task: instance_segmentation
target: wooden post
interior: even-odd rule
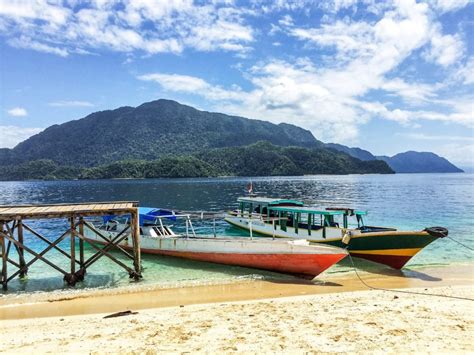
[[[133,246],[134,264],[135,275],[129,275],[137,280],[141,277],[141,262],[140,239],[140,232],[138,214],[138,210],[135,208],[131,214],[131,234]]]
[[[75,235],[74,230],[75,232],[76,228],[74,221],[74,217],[71,217],[70,220],[71,235],[70,236],[70,250],[71,260],[70,258],[71,266],[71,274],[74,274],[75,272]]]
[[[24,278],[28,271],[28,269],[24,266],[26,265],[24,257],[24,251],[23,247],[24,243],[23,228],[23,222],[20,218],[20,220],[18,220],[17,230],[18,238],[18,242],[21,244],[18,246],[19,262],[20,268],[20,272],[19,276],[20,278]]]
[[[84,242],[81,237],[79,241],[79,247],[80,259],[79,257],[80,263],[80,268],[82,269],[84,266]],[[83,217],[80,217],[79,228],[79,233],[82,235],[84,235],[84,222]]]
[[[5,234],[4,228],[4,224],[2,221],[0,224],[0,233],[1,231],[0,238],[0,242],[2,257],[2,281],[1,279],[2,283],[3,290],[7,290],[7,258],[6,249],[5,238],[3,234],[4,232]]]
[[[78,278],[77,278],[75,270],[75,262],[76,264],[75,255],[75,242],[76,230],[75,221],[74,223],[75,218],[73,216],[69,218],[70,224],[69,232],[70,236],[70,272],[68,273],[64,276],[64,280],[69,284],[67,285],[74,286],[76,283]]]

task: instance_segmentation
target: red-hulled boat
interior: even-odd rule
[[[275,240],[259,238],[255,239],[232,237],[195,236],[194,232],[184,235],[176,235],[170,227],[162,223],[163,216],[155,216],[159,223],[141,223],[141,249],[142,253],[165,255],[195,260],[267,270],[281,273],[290,274],[309,279],[313,278],[342,259],[347,255],[347,251],[341,248],[323,245],[311,245],[307,240],[289,240],[281,239]],[[109,238],[115,237],[121,230],[127,226],[127,222],[110,220],[99,228],[100,233]],[[91,233],[86,228],[85,235],[90,240],[100,243],[104,242],[95,233]],[[126,239],[118,245],[125,248],[131,246]],[[187,218],[186,225],[192,229],[192,225]],[[141,217],[145,214],[140,213]],[[147,213],[151,215],[152,211]]]

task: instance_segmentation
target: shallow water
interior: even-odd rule
[[[304,200],[307,205],[334,206],[346,206],[369,211],[367,224],[419,230],[429,226],[441,225],[448,228],[452,237],[474,248],[474,174],[399,174],[388,175],[307,176],[301,177],[272,177],[252,178],[255,192],[262,195],[284,197]],[[171,208],[176,210],[221,212],[236,207],[236,199],[244,194],[250,178],[215,178],[211,179],[165,179],[31,182],[0,182],[0,204],[54,203],[100,201],[139,201],[141,206]],[[85,281],[75,288],[136,287],[173,287],[183,285],[222,283],[254,278],[273,279],[288,279],[288,276],[251,269],[184,260],[167,257],[143,255],[144,280],[137,284],[130,281],[126,272],[109,261],[103,259],[88,270]],[[412,269],[429,266],[472,262],[473,253],[446,238],[433,243],[416,256],[407,266]],[[39,262],[30,267],[28,281],[13,280],[9,285],[9,293],[53,290],[64,287],[62,277],[49,266]],[[53,240],[65,227],[65,221],[30,222],[30,224]],[[216,226],[218,234],[237,235],[244,233],[217,219]],[[355,259],[358,265],[371,272],[384,272],[385,267]],[[212,220],[203,222],[195,221],[196,231],[207,234],[212,233]],[[329,269],[327,273],[342,273],[350,270],[348,260]],[[67,265],[69,261],[57,252],[48,253],[58,264]],[[37,250],[43,249],[45,245],[26,235],[27,243]],[[67,250],[67,241],[61,246]]]

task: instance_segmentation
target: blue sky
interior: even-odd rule
[[[133,106],[160,98],[168,98],[203,109],[270,121],[292,123],[310,130],[320,140],[365,148],[378,155],[389,155],[408,150],[433,151],[462,166],[474,165],[474,19],[474,3],[465,0],[399,1],[389,2],[340,0],[326,1],[235,1],[145,0],[123,1],[7,1],[0,0],[0,147],[10,147],[51,125],[83,117],[92,112],[124,106]]]

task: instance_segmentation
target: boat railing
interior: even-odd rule
[[[193,237],[196,237],[196,235],[194,227],[191,220],[191,215],[189,214],[172,214],[170,215],[165,215],[157,216],[158,222],[159,220],[160,227],[163,231],[165,230],[163,222],[163,219],[167,219],[174,218],[172,219],[179,218],[184,218],[185,220],[185,235],[188,239],[191,233]]]
[[[275,240],[276,234],[276,224],[277,220],[278,222],[282,220],[288,220],[288,218],[286,217],[271,217],[265,220],[267,221],[271,221],[272,223],[272,239]],[[250,238],[253,239],[253,233],[252,218],[249,218],[249,224],[248,222],[249,228]]]

